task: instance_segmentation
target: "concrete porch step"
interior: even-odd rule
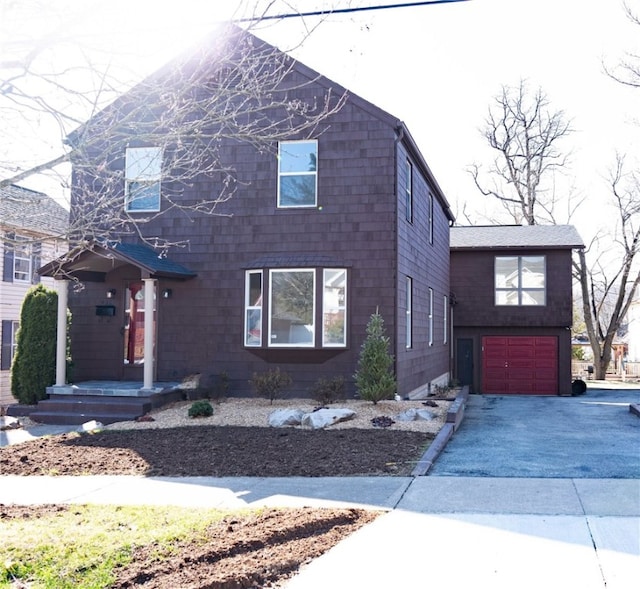
[[[105,424],[133,420],[149,412],[153,407],[150,397],[108,397],[84,395],[54,395],[50,398],[39,402],[34,411],[29,414],[31,420],[41,423],[60,425],[67,424],[73,425],[92,420],[96,420]]]

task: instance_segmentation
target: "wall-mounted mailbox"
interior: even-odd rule
[[[109,317],[115,316],[116,312],[116,309],[114,305],[97,305],[95,314],[98,316]]]

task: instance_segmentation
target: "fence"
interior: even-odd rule
[[[607,378],[617,379],[640,380],[640,362],[613,362],[612,360],[607,371]],[[589,380],[594,378],[593,363],[586,361],[582,361],[572,360],[572,374],[574,379],[579,378],[585,380]],[[591,366],[592,372],[588,371]]]

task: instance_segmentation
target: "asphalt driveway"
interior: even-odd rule
[[[610,389],[589,387],[585,395],[570,397],[501,396],[470,395],[463,422],[431,469],[430,476],[524,477],[545,478],[613,478],[640,479],[640,418],[629,412],[629,403],[640,403],[640,389]]]

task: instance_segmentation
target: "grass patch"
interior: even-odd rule
[[[210,525],[229,515],[229,512],[210,509],[193,509],[176,507],[73,505],[55,510],[50,510],[32,517],[12,518],[0,518],[0,588],[16,587],[16,581],[20,581],[35,589],[95,589],[109,587],[115,580],[115,570],[130,563],[134,549],[143,546],[153,546],[158,559],[168,556],[180,540],[197,538]]]

